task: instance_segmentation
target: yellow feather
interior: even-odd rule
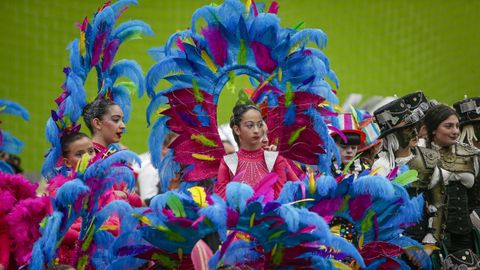
[[[350,105],[351,113],[355,121],[355,127],[358,128],[359,124],[360,121],[359,121],[358,117],[357,112],[354,107]]]
[[[183,257],[183,249],[182,248],[178,248],[178,255],[181,260]]]
[[[82,156],[80,161],[78,162],[76,167],[76,171],[82,173],[86,171],[89,161],[90,157],[88,153],[84,153]]]
[[[112,231],[117,229],[119,227],[115,225],[105,225],[105,224],[101,226],[100,229],[101,230],[110,230]]]
[[[201,56],[202,58],[205,62],[209,68],[213,73],[215,73],[217,72],[217,68],[216,66],[211,59],[208,54],[205,50],[202,50],[201,52]]]
[[[430,244],[425,244],[423,245],[424,249],[434,250],[432,251],[440,250],[440,248],[434,245]],[[411,246],[403,248],[407,250],[411,249],[414,250],[414,249],[418,249],[419,248],[414,246]]]
[[[198,206],[202,207],[202,208],[207,206],[208,205],[206,201],[206,194],[204,188],[199,186],[195,186],[188,189],[192,195],[192,199],[196,202]]]
[[[149,226],[151,226],[151,223],[149,219],[148,218],[148,217],[133,213],[132,216],[136,217],[137,218],[143,223]]]
[[[362,234],[359,239],[359,240],[358,244],[360,249],[362,249],[364,240],[364,234]]]
[[[340,235],[340,225],[336,225],[338,226],[334,226],[330,227],[330,229],[331,233],[336,235]]]
[[[247,0],[245,6],[247,16],[249,14],[252,3],[252,0]]]
[[[215,158],[209,155],[200,154],[196,153],[192,153],[192,157],[199,160],[207,161],[211,161],[215,160]]]
[[[341,261],[332,260],[333,266],[336,268],[334,269],[347,270],[351,270],[352,268],[340,262]]]
[[[250,218],[250,224],[249,222],[250,227],[253,227],[253,225],[255,217],[255,213],[253,213]]]
[[[278,245],[279,244],[275,244],[273,248],[271,253],[273,258],[274,254],[275,255]]]
[[[262,88],[272,80],[276,75],[276,73],[271,74],[264,82],[263,80],[262,84],[256,89],[260,89]]]
[[[342,107],[338,105],[336,105],[333,107],[335,111],[340,113],[341,112],[343,111]]]
[[[86,52],[85,43],[85,32],[81,31],[80,34],[80,39],[79,43],[80,43],[79,45],[80,55],[84,56]]]
[[[379,167],[374,170],[370,172],[371,177],[372,176],[379,172],[382,168],[383,167]]]
[[[314,195],[316,188],[316,181],[315,181],[313,172],[310,172],[309,175],[309,190],[310,194]]]

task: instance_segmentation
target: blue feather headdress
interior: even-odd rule
[[[164,47],[150,49],[150,53],[157,62],[148,71],[146,77],[146,89],[151,101],[147,111],[147,123],[154,122],[150,135],[150,148],[153,164],[159,171],[160,177],[165,183],[170,179],[171,171],[164,171],[166,161],[170,164],[171,159],[162,157],[160,153],[165,133],[174,132],[180,135],[175,141],[173,154],[176,161],[189,168],[188,173],[184,171],[185,181],[203,180],[212,176],[217,170],[223,152],[215,125],[210,125],[210,129],[206,128],[208,120],[200,116],[212,105],[216,108],[221,91],[238,76],[247,75],[255,89],[258,103],[266,97],[270,108],[279,107],[278,96],[285,96],[285,103],[280,104],[282,110],[287,109],[278,121],[285,122],[287,131],[279,132],[271,127],[272,133],[278,133],[283,143],[280,150],[282,155],[302,163],[328,166],[334,144],[328,134],[327,124],[322,120],[327,107],[339,103],[336,94],[327,80],[331,80],[338,89],[338,81],[327,57],[322,51],[327,43],[326,33],[318,29],[306,29],[282,28],[277,14],[278,6],[275,1],[269,8],[262,3],[249,2],[245,4],[238,0],[226,0],[220,5],[207,5],[193,12],[190,29],[171,34]],[[208,105],[201,97],[192,106],[198,110],[187,111],[178,109],[179,102],[172,97],[193,90],[196,96],[212,96],[213,104]],[[307,158],[292,154],[308,148],[306,143],[298,138],[314,138]],[[307,93],[315,97],[315,101],[310,104],[312,108],[298,104]],[[171,85],[166,89],[158,89],[158,85],[163,79]],[[191,151],[182,151],[175,148],[182,144],[187,145]],[[307,118],[312,124],[305,127],[299,124]],[[216,125],[216,110],[210,116]],[[304,92],[304,95],[287,95],[296,92]],[[158,118],[149,121],[156,111]],[[201,135],[206,136],[205,140],[198,139]],[[195,158],[190,158],[193,151]],[[169,174],[163,177],[162,172]],[[307,46],[312,43],[314,48]],[[321,104],[323,108],[317,108]]]
[[[58,107],[47,121],[46,132],[47,138],[52,146],[46,155],[45,161],[42,167],[42,176],[49,178],[65,170],[59,160],[61,153],[60,138],[65,134],[77,132],[81,129],[78,122],[84,107],[88,104],[84,85],[91,70],[95,68],[98,81],[98,89],[97,98],[108,98],[116,102],[122,109],[124,113],[124,121],[127,122],[130,116],[131,106],[130,95],[136,92],[140,98],[143,94],[145,87],[143,72],[140,66],[135,61],[124,59],[114,63],[114,59],[120,45],[127,40],[140,38],[142,34],[153,35],[150,26],[143,21],[135,20],[125,22],[115,27],[118,18],[130,4],[139,4],[134,0],[121,0],[112,4],[108,2],[99,8],[91,24],[86,17],[80,26],[80,38],[72,41],[68,47],[70,54],[70,67],[64,69],[66,79],[62,86],[63,91],[56,101]],[[129,79],[128,81],[117,82],[122,77]]]
[[[8,132],[3,130],[0,127],[0,151],[15,155],[19,155],[23,148],[24,143],[12,135]],[[17,103],[4,99],[0,99],[0,114],[9,114],[19,116],[25,120],[28,121],[30,118],[29,114],[27,110]],[[13,173],[13,169],[11,167],[8,163],[2,161],[0,167],[0,171],[9,173]]]
[[[391,181],[383,177],[362,175],[357,178],[348,177],[337,183],[332,176],[318,176],[315,180],[312,175],[309,179],[296,183],[286,184],[277,201],[285,203],[292,201],[300,201],[293,206],[304,207],[328,220],[339,219],[345,221],[341,224],[352,224],[355,233],[354,237],[359,252],[364,259],[368,269],[376,269],[375,265],[389,264],[400,265],[406,264],[400,258],[401,254],[405,253],[417,263],[429,269],[430,260],[423,249],[422,245],[409,237],[403,235],[403,231],[408,227],[418,222],[422,214],[423,200],[422,196],[410,198],[402,184],[396,184],[403,181]]]

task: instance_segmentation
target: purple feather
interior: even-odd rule
[[[227,208],[227,227],[233,227],[237,224],[239,217],[239,213],[232,209],[233,208],[229,208],[231,207]]]
[[[225,63],[227,57],[228,49],[228,44],[222,33],[218,27],[210,26],[207,28],[203,28],[202,33],[207,41],[210,52],[213,57],[215,62],[219,65],[223,67]]]
[[[326,199],[322,200],[310,209],[311,211],[316,213],[320,215],[321,216],[330,216],[338,210],[341,205],[343,201],[343,197],[335,197],[337,198]]]
[[[103,56],[102,71],[104,72],[106,69],[110,67],[112,63],[116,53],[118,49],[120,44],[119,39],[115,39],[111,41],[105,46]]]
[[[269,73],[271,73],[276,69],[277,65],[276,61],[272,59],[270,52],[270,49],[263,44],[257,41],[252,41],[250,45],[250,46],[253,51],[256,62],[258,67],[263,71]]]
[[[96,36],[95,38],[93,50],[91,60],[91,67],[95,66],[98,62],[100,58],[100,54],[102,50],[103,44],[105,40],[107,32],[103,32],[102,34]]]
[[[361,195],[354,198],[349,201],[350,211],[351,217],[356,221],[362,219],[364,215],[366,210],[369,208],[372,203],[370,195]]]

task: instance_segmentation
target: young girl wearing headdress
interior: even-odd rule
[[[278,152],[266,151],[262,149],[262,141],[265,132],[264,125],[260,109],[252,105],[241,104],[234,107],[233,111],[233,115],[230,122],[234,137],[239,147],[239,152],[227,155],[222,159],[218,173],[218,180],[215,184],[215,192],[225,198],[225,188],[228,183],[234,179],[248,184],[254,188],[258,188],[261,184],[263,179],[268,173],[273,172],[277,174],[278,178],[272,185],[275,199],[278,196],[285,182],[299,180],[285,158],[279,155]]]
[[[124,115],[123,111],[119,105],[110,99],[98,98],[90,103],[84,108],[83,113],[84,120],[92,135],[92,140],[97,153],[107,150],[109,145],[119,143],[125,130]]]

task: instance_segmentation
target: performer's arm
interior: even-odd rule
[[[217,181],[215,183],[214,188],[214,192],[217,194],[221,197],[225,199],[226,185],[229,183],[230,179],[230,174],[229,169],[224,160],[222,158],[219,169]]]

